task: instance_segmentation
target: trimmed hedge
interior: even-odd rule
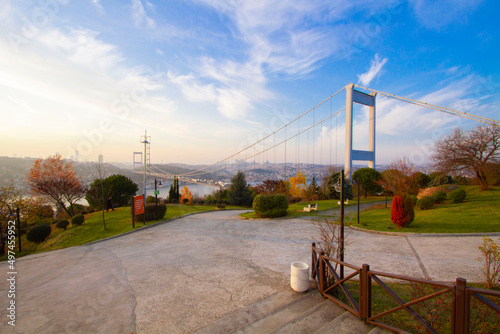
[[[465,198],[466,198],[466,194],[465,190],[461,189],[458,189],[454,190],[449,193],[448,194],[448,199],[452,200],[455,203],[460,203],[464,202]]]
[[[64,219],[57,222],[56,226],[57,228],[66,230],[69,225],[69,224],[68,220]]]
[[[287,210],[289,205],[286,196],[282,194],[275,195],[259,195],[254,198],[252,206],[255,212],[259,217],[264,218],[273,218],[282,217],[287,215]]]
[[[27,236],[28,241],[39,243],[45,240],[51,233],[51,227],[50,225],[42,224],[44,225],[39,225],[35,226],[31,229],[28,231]]]
[[[447,194],[444,191],[440,190],[438,191],[436,191],[432,196],[434,199],[434,203],[437,204],[444,202],[447,198]]]
[[[146,221],[156,220],[156,204],[154,203],[147,203],[145,207]],[[166,213],[167,209],[167,208],[166,204],[160,203],[158,203],[158,219],[163,219]],[[136,222],[140,222],[144,221],[144,214],[136,214],[134,218]]]
[[[423,197],[417,201],[416,206],[418,208],[421,210],[427,210],[432,208],[434,204],[434,198],[431,196],[425,196]]]
[[[80,214],[78,214],[71,218],[71,224],[74,226],[79,226],[83,224],[84,220],[84,216]]]

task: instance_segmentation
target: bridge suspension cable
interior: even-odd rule
[[[246,161],[277,147],[298,136],[308,131],[316,126],[333,117],[345,110],[345,107],[330,115],[318,122],[310,126],[294,135],[279,142],[270,147],[267,148],[253,155],[244,158],[243,161]],[[200,175],[206,173],[212,173],[228,167],[226,164],[222,166],[213,170],[203,172],[198,174],[194,174],[194,172],[205,170],[208,168],[206,167],[195,171],[184,174],[179,174],[179,176],[188,176],[186,175],[195,176]],[[210,167],[214,166],[217,164],[214,164],[207,167]],[[224,159],[223,162],[228,159]],[[252,145],[248,147],[252,147]],[[243,151],[237,152],[239,153]],[[234,165],[234,163],[230,165]]]
[[[384,92],[369,88],[364,87],[357,85],[353,86],[366,90],[374,92],[378,94],[383,95],[389,98],[397,100],[415,105],[426,108],[457,116],[476,121],[489,125],[500,126],[500,121],[498,121],[491,119],[475,115],[452,109],[438,106],[433,104],[412,99],[404,97],[399,96],[394,94]]]
[[[226,158],[219,161],[213,164],[204,167],[194,171],[188,172],[183,174],[179,174],[179,176],[194,176],[203,174],[202,171],[205,171],[211,168],[229,160],[233,158],[243,152],[253,147],[269,138],[293,123],[309,113],[327,101],[331,99],[341,92],[346,88],[344,87],[339,90],[325,99],[308,110],[294,119],[273,132],[257,141],[251,145],[248,146]],[[219,168],[215,170],[210,170],[210,172],[217,171],[223,168]],[[278,146],[286,141],[286,140],[279,143]],[[243,159],[247,161],[247,158]],[[289,139],[296,137],[294,136]],[[225,168],[226,166],[222,167]]]

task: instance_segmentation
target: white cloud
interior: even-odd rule
[[[95,5],[98,10],[102,12],[104,9],[101,3],[100,4],[100,0],[92,0],[92,3]]]
[[[422,0],[410,0],[410,5],[412,6],[418,21],[425,26],[432,29],[439,29],[453,23],[464,23],[469,15],[476,9],[483,0],[444,0],[440,1]]]
[[[358,75],[358,82],[362,84],[364,86],[368,86],[373,79],[379,75],[382,68],[387,62],[389,58],[380,59],[379,55],[377,54],[376,54],[374,59],[371,61],[371,65],[369,70],[365,73]]]
[[[83,29],[73,29],[66,33],[60,30],[52,29],[42,33],[38,37],[38,41],[47,47],[57,52],[59,52],[67,56],[75,63],[85,67],[97,69],[108,69],[122,62],[124,58],[114,45],[105,43],[97,39],[99,32]]]
[[[137,27],[140,27],[144,25],[148,28],[154,28],[156,27],[156,23],[153,19],[148,16],[144,7],[141,0],[132,0],[131,8],[131,12],[132,18],[134,22]],[[152,7],[152,4],[147,1],[146,2],[146,3],[148,7]]]
[[[377,99],[377,128],[379,133],[390,135],[414,134],[416,136],[438,130],[446,129],[453,126],[457,126],[464,122],[464,119],[449,114],[399,101],[379,95]],[[475,111],[477,114],[477,109],[472,110],[472,108],[477,108],[481,104],[479,99],[470,97],[474,92],[474,82],[478,80],[476,75],[468,75],[458,80],[448,83],[442,88],[434,92],[422,95],[416,94],[412,99],[460,111]]]

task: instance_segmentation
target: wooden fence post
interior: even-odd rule
[[[319,257],[318,256],[319,264],[319,289],[321,293],[323,293],[325,286],[326,282],[325,281],[325,268],[323,256],[324,256],[324,252],[322,250]]]
[[[469,306],[467,302],[466,289],[466,280],[463,278],[457,278],[455,286],[455,307],[452,327],[455,334],[464,334],[468,333],[468,321],[469,323],[468,314],[468,310]]]
[[[371,316],[371,280],[369,276],[369,265],[363,263],[360,275],[360,307],[359,305],[360,311],[360,318],[366,323],[367,319]]]
[[[311,279],[312,279],[316,280],[315,273],[317,269],[315,265],[315,258],[317,255],[314,249],[316,247],[316,243],[314,241],[312,244],[312,250],[311,255],[312,253],[311,264]]]

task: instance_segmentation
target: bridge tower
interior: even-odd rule
[[[369,163],[368,167],[375,169],[375,133],[376,115],[375,111],[376,93],[374,92],[367,94],[354,89],[354,85],[351,83],[345,87],[346,91],[346,105],[345,156],[345,166],[344,166],[346,178],[350,179],[352,175],[352,160],[363,161],[368,161]],[[353,103],[358,103],[369,107],[369,151],[353,150]]]

